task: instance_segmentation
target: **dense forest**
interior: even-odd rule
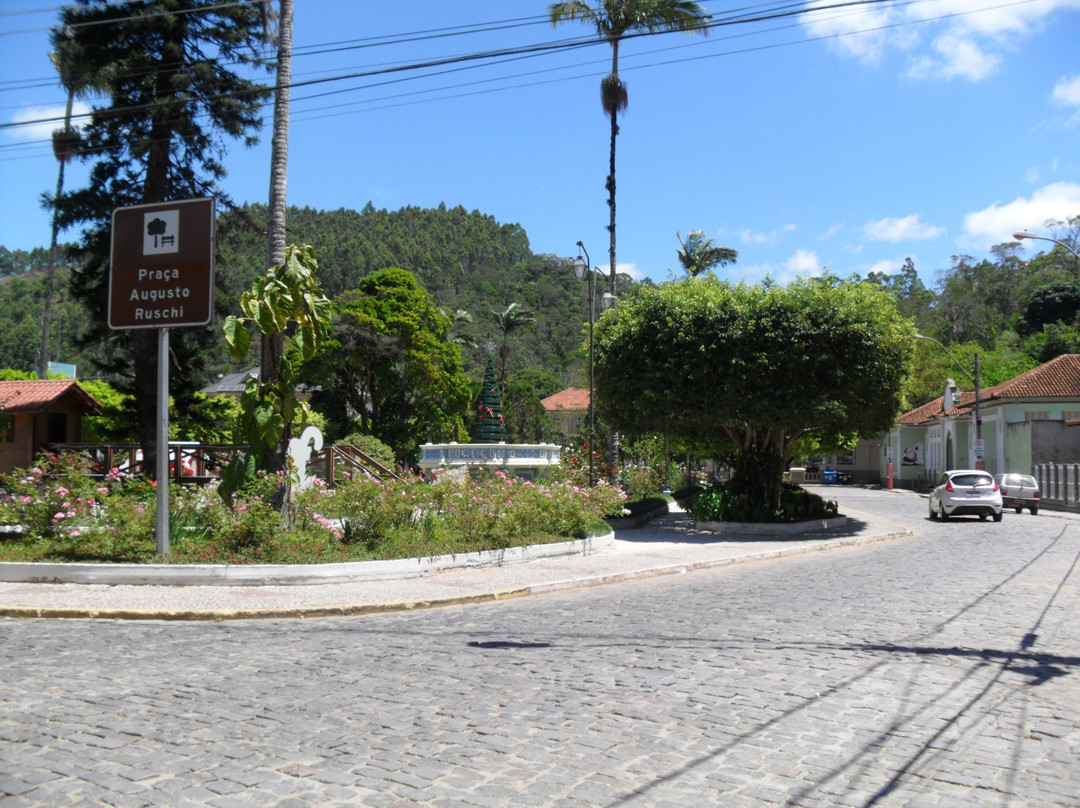
[[[582,347],[587,308],[585,285],[574,278],[570,258],[532,253],[524,228],[463,207],[377,209],[369,203],[362,211],[291,208],[288,214],[288,242],[315,246],[323,290],[332,300],[351,293],[371,274],[394,266],[411,272],[438,308],[454,321],[450,338],[462,346],[463,369],[477,385],[490,355],[498,362],[506,399],[521,432],[535,432],[542,424],[537,399],[570,385],[586,385],[587,357]],[[850,279],[879,285],[895,296],[900,314],[913,319],[919,332],[947,345],[952,357],[926,342],[918,350],[905,401],[914,407],[939,395],[946,375],[965,383],[957,362],[970,369],[974,353],[979,353],[984,386],[995,384],[1062,353],[1080,352],[1080,261],[1063,247],[1037,252],[1035,242],[998,244],[983,261],[959,254],[926,285],[910,259],[895,271]],[[36,368],[48,251],[40,248],[29,252],[0,248],[0,366],[29,371]],[[220,318],[237,311],[238,297],[264,269],[266,208],[249,204],[219,215],[216,307]],[[101,373],[103,367],[119,367],[108,343],[83,339],[93,331],[89,314],[69,295],[69,278],[79,269],[66,260],[59,269],[50,340],[52,359],[77,364],[80,378],[103,376],[123,390],[124,379]],[[242,362],[231,362],[217,320],[209,327],[217,341],[203,358],[199,387],[228,371],[258,364],[254,353]],[[1050,224],[1056,239],[1076,246],[1080,234],[1080,218]],[[619,295],[633,294],[635,283],[621,275]]]

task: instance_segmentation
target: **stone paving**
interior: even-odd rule
[[[304,806],[742,806],[1077,806],[1080,796],[1080,520],[1008,514],[1000,525],[970,520],[928,523],[923,498],[853,491],[850,507],[910,525],[915,536],[499,602],[345,617],[180,622],[16,619],[0,620],[0,802],[5,807],[76,805],[297,808]]]

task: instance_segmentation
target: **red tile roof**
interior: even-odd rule
[[[589,408],[590,393],[588,389],[572,388],[572,387],[543,399],[541,403],[546,411],[552,412],[557,411],[585,411]]]
[[[72,394],[89,414],[100,414],[102,410],[101,405],[83,388],[74,380],[20,380],[16,381],[0,381],[0,412],[38,412],[43,411],[60,398],[68,394]]]
[[[1080,398],[1080,354],[1065,354],[1001,384],[982,391],[982,398],[988,400],[996,398],[1030,398],[1034,397],[1067,398]]]
[[[1080,354],[1066,354],[1054,359],[1003,383],[980,390],[980,403],[984,404],[991,401],[1005,399],[1047,398],[1063,398],[1076,399],[1080,404]],[[901,415],[896,422],[901,425],[916,425],[928,422],[942,415],[943,397],[939,398]],[[965,391],[960,394],[960,399],[947,414],[954,415],[972,409],[975,400],[974,391]]]

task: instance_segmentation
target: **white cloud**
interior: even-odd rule
[[[890,275],[900,271],[904,265],[904,259],[883,259],[862,268],[862,273],[864,277],[872,272],[882,273]]]
[[[1027,229],[1038,231],[1048,220],[1064,220],[1072,216],[1080,215],[1080,184],[1063,182],[1057,182],[1036,190],[1029,198],[1020,197],[1006,204],[996,202],[982,210],[969,213],[964,218],[964,236],[960,241],[961,246],[976,249],[987,249],[991,246],[1012,240],[1012,234],[1018,230]]]
[[[1002,60],[1002,56],[986,53],[980,45],[968,34],[955,31],[949,31],[937,38],[932,45],[939,57],[924,56],[914,57],[906,75],[910,79],[943,79],[964,78],[976,82],[983,80],[995,72]]]
[[[1052,92],[1052,98],[1055,103],[1061,106],[1080,106],[1080,75],[1076,75],[1069,77],[1064,77],[1058,80],[1055,85]]]
[[[947,230],[943,227],[929,225],[921,222],[917,213],[906,217],[898,218],[886,218],[871,222],[864,226],[863,231],[866,238],[875,241],[897,242],[911,240],[922,240],[934,238],[943,235]]]
[[[821,262],[818,256],[815,252],[800,248],[785,262],[784,266],[785,274],[798,275],[810,274],[811,275],[818,275],[822,273],[823,267]]]
[[[27,123],[21,126],[14,126],[4,131],[13,139],[25,141],[50,140],[53,130],[61,128],[65,109],[63,105],[58,106],[38,106],[22,108],[12,116],[11,123],[18,124],[34,121],[48,121],[44,123]],[[73,106],[72,116],[84,115],[90,113],[90,107],[83,102],[76,101]],[[77,119],[73,122],[77,125],[79,121]]]
[[[744,244],[748,243],[759,244],[777,244],[783,236],[797,230],[796,224],[787,224],[768,233],[756,233],[748,229],[743,229],[735,231],[734,235],[738,237]]]
[[[845,225],[842,223],[836,225],[832,225],[823,235],[819,237],[822,240],[826,240],[830,238],[834,235],[844,230]]]
[[[646,273],[641,270],[635,263],[620,263],[616,262],[616,270],[617,274],[626,274],[636,281],[641,281],[646,277]]]
[[[995,71],[1016,38],[1041,28],[1051,14],[1062,8],[1077,8],[1077,0],[1034,0],[1020,4],[1002,4],[996,0],[930,0],[918,3],[825,10],[804,14],[800,20],[810,36],[826,39],[831,47],[868,64],[878,63],[890,52],[907,53],[910,59],[907,75],[915,79],[942,79],[961,78],[980,82]],[[809,7],[826,4],[826,0],[815,0]]]

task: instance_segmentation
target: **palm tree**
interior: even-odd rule
[[[108,86],[109,77],[115,69],[93,70],[86,66],[81,51],[71,35],[71,28],[63,27],[53,32],[52,39],[55,49],[49,52],[49,57],[67,94],[63,127],[52,131],[53,150],[59,164],[51,227],[50,258],[46,276],[42,322],[42,334],[39,352],[39,378],[45,379],[47,375],[51,313],[58,245],[59,221],[56,203],[63,194],[66,162],[77,153],[80,145],[80,135],[78,127],[72,127],[71,122],[75,97],[88,94],[97,95],[104,93]]]
[[[735,263],[737,256],[737,251],[727,247],[715,246],[713,239],[705,237],[704,231],[698,230],[690,232],[685,240],[677,233],[681,246],[677,251],[678,260],[687,272],[689,277],[693,277],[716,266],[724,266]]]
[[[502,313],[492,310],[497,326],[502,333],[502,342],[499,351],[501,361],[500,384],[505,386],[506,376],[506,360],[510,352],[508,341],[509,336],[512,332],[525,327],[535,322],[535,318],[531,314],[528,309],[515,302],[510,304]]]
[[[280,13],[277,19],[277,52],[275,97],[271,151],[271,177],[270,181],[267,259],[267,267],[283,264],[286,248],[286,197],[290,99],[293,14],[293,0],[280,0]],[[263,4],[264,23],[268,38],[272,38],[273,7],[269,1]]]
[[[691,0],[602,0],[594,7],[584,0],[567,0],[549,5],[550,20],[554,26],[565,20],[578,20],[595,28],[597,33],[610,44],[612,51],[612,72],[601,81],[601,97],[603,109],[610,119],[609,173],[606,180],[610,218],[609,228],[610,292],[615,294],[616,266],[616,139],[619,129],[617,121],[618,113],[629,105],[626,85],[620,79],[618,69],[619,44],[623,38],[637,32],[653,33],[675,31],[706,34],[710,16],[698,3]]]
[[[462,346],[462,348],[474,348],[478,347],[478,343],[476,339],[469,334],[465,332],[461,324],[466,323],[470,324],[474,323],[474,318],[471,312],[464,309],[457,309],[451,314],[448,310],[442,309],[442,313],[453,321],[452,331],[447,336],[448,342]]]

